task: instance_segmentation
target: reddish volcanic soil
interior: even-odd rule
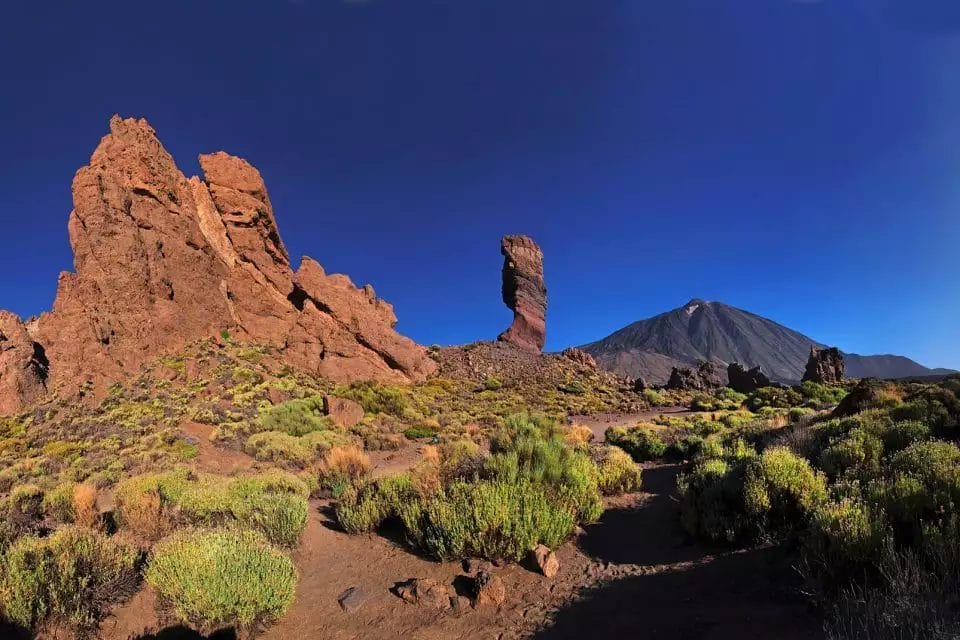
[[[813,639],[822,637],[819,621],[787,583],[793,574],[778,548],[764,548],[731,552],[691,544],[679,528],[674,491],[677,465],[646,467],[643,493],[611,499],[603,518],[557,551],[562,569],[552,580],[517,565],[505,566],[496,570],[507,586],[507,604],[474,610],[462,597],[460,610],[442,612],[404,602],[390,590],[398,582],[413,578],[432,578],[457,587],[464,572],[458,563],[440,563],[420,558],[389,535],[348,535],[338,531],[330,516],[328,501],[312,501],[311,515],[300,546],[292,553],[300,573],[297,597],[287,616],[262,636],[265,640],[402,638],[406,640],[477,639],[646,637],[677,640],[750,638]],[[154,612],[155,598],[146,588],[105,622],[102,629],[105,640],[131,640],[200,638],[181,629],[163,628]],[[416,462],[420,448],[411,446],[397,453],[376,455],[377,473],[400,471]],[[350,587],[358,587],[367,598],[354,612],[342,611],[337,598]],[[200,461],[216,465],[213,454],[201,446]],[[624,415],[611,423],[632,424],[643,418]],[[214,637],[233,638],[232,631]]]

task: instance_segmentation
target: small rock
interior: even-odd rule
[[[355,611],[361,607],[368,600],[368,594],[358,587],[350,587],[338,596],[338,603],[344,611],[351,612]]]
[[[486,571],[479,571],[474,582],[474,607],[479,608],[483,606],[490,605],[502,606],[506,599],[506,587],[502,579],[498,576]]]
[[[325,412],[337,426],[344,428],[351,428],[360,422],[364,416],[364,409],[357,403],[348,399],[328,395],[324,397],[324,404]]]
[[[539,545],[530,552],[531,556],[531,560],[539,569],[544,576],[551,578],[555,576],[559,570],[559,560],[554,552],[544,545]]]
[[[397,595],[407,602],[442,610],[450,609],[456,596],[452,588],[435,580],[426,578],[415,578],[399,584],[394,588]]]
[[[494,566],[491,562],[475,558],[468,558],[463,561],[462,565],[465,572],[470,576],[474,576],[482,571],[492,572]]]

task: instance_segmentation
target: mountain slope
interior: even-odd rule
[[[692,364],[698,360],[707,360],[722,364],[738,362],[750,367],[760,365],[772,379],[788,382],[800,380],[811,346],[825,346],[811,338],[758,315],[721,303],[695,299],[677,309],[631,324],[603,339],[580,347],[592,355],[602,368],[633,377],[642,376],[652,383],[664,383],[673,366]],[[848,377],[876,377],[889,378],[934,375],[941,371],[930,369],[902,356],[889,355],[871,356],[844,353]]]

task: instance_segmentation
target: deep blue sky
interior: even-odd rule
[[[113,113],[147,117],[186,174],[197,173],[196,154],[221,149],[247,158],[263,172],[291,255],[312,255],[329,270],[348,273],[395,304],[401,330],[422,343],[457,343],[495,336],[511,318],[500,299],[500,235],[529,233],[544,247],[549,290],[548,347],[556,349],[597,339],[632,321],[679,306],[692,297],[719,300],[753,311],[849,351],[903,353],[931,366],[960,366],[960,9],[953,0],[581,0],[297,0],[156,2],[11,2],[0,12],[0,305],[26,316],[50,308],[59,271],[72,267],[66,232],[72,175],[88,159]]]

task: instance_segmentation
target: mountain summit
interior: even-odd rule
[[[701,360],[724,364],[738,362],[750,367],[759,366],[774,380],[793,383],[800,380],[812,346],[821,347],[826,345],[766,318],[723,303],[694,298],[681,307],[629,325],[600,340],[580,347],[595,358],[601,367],[623,375],[645,378],[650,383],[664,383],[674,366],[687,366]],[[930,369],[902,356],[888,355],[866,356],[844,353],[848,378],[867,377],[896,378],[939,374],[947,371]]]

